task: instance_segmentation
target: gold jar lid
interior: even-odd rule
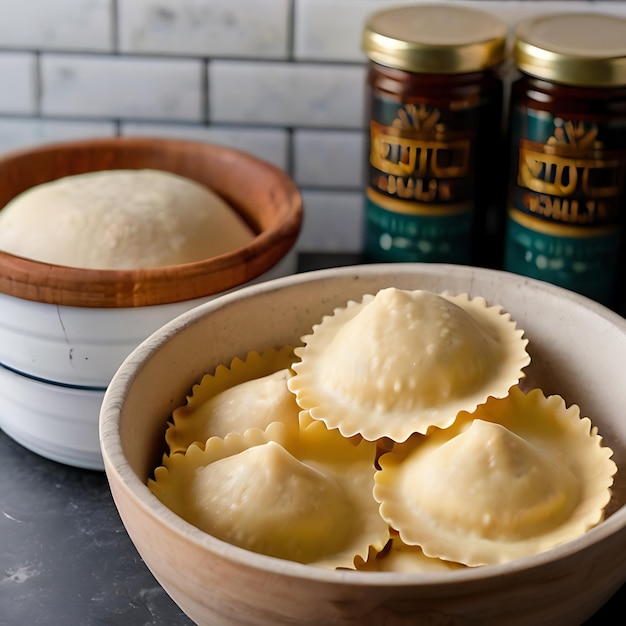
[[[457,6],[432,4],[397,7],[377,12],[370,16],[365,25],[362,40],[362,49],[371,60],[381,65],[417,73],[442,74],[459,74],[480,71],[497,66],[505,59],[506,47],[507,25],[487,12]]]
[[[543,15],[520,23],[516,29],[513,47],[513,58],[520,71],[551,82],[584,87],[613,87],[626,85],[626,19],[619,16],[580,12],[574,13]]]

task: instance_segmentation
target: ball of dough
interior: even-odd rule
[[[215,193],[192,180],[164,171],[144,169],[140,170],[110,170],[70,176],[34,187],[17,196],[0,211],[0,249],[15,255],[53,264],[94,269],[128,269],[167,266],[193,262],[222,254],[246,245],[255,234],[234,209]]]

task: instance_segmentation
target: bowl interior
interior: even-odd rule
[[[55,266],[0,252],[0,291],[20,298],[71,306],[122,307],[170,303],[216,294],[249,281],[267,271],[283,257],[296,241],[302,223],[302,204],[299,190],[289,176],[274,166],[248,154],[229,148],[198,142],[153,138],[122,137],[60,143],[10,153],[0,158],[0,210],[13,198],[30,187],[66,176],[101,170],[150,168],[163,170],[184,176],[210,188],[221,196],[240,213],[257,234],[250,244],[235,251],[198,262],[171,267],[130,270],[92,270]]]
[[[563,614],[589,616],[626,578],[624,560],[616,546],[626,543],[626,472],[618,472],[607,519],[590,532],[547,553],[498,566],[461,570],[444,574],[373,574],[364,578],[357,572],[316,570],[312,568],[248,553],[213,539],[169,512],[151,493],[145,483],[163,454],[165,425],[173,409],[183,403],[189,390],[203,375],[236,356],[244,358],[248,352],[295,343],[334,308],[388,286],[483,296],[491,304],[500,304],[525,331],[532,359],[523,385],[542,388],[546,394],[562,394],[568,405],[577,403],[612,448],[617,467],[626,467],[626,386],[622,383],[626,362],[626,320],[594,302],[551,285],[507,273],[481,269],[430,264],[392,264],[322,270],[283,278],[246,288],[204,304],[170,322],[138,347],[119,369],[105,395],[100,417],[100,434],[105,466],[115,499],[129,534],[163,586],[191,615],[202,615],[208,605],[201,606],[198,590],[177,588],[172,572],[185,566],[170,559],[166,567],[159,564],[160,551],[144,543],[142,528],[150,521],[181,550],[186,546],[186,559],[219,558],[220,577],[203,583],[220,585],[225,575],[222,566],[234,576],[228,564],[236,563],[245,573],[230,586],[263,579],[272,590],[278,583],[269,576],[286,576],[289,581],[306,580],[309,586],[298,590],[314,608],[316,600],[306,594],[319,594],[319,605],[332,604],[337,597],[363,603],[383,602],[393,588],[398,601],[430,603],[433,597],[454,596],[460,611],[474,611],[488,623],[503,623],[503,614],[535,612],[548,611],[555,622],[509,622],[514,623],[562,623]],[[598,580],[577,574],[593,561]],[[467,598],[479,592],[487,599],[484,607]],[[586,588],[573,602],[571,589],[582,584]],[[276,590],[277,607],[288,601]],[[499,611],[493,622],[486,618],[488,611]],[[242,602],[249,609],[255,601],[245,597]],[[282,605],[279,610],[298,612]],[[255,579],[254,571],[261,572],[261,579]],[[502,604],[493,603],[498,593]],[[537,601],[529,604],[529,595]]]
[[[618,467],[626,462],[626,387],[622,381],[622,373],[626,368],[626,320],[591,301],[547,284],[504,273],[481,269],[430,265],[397,264],[323,270],[287,277],[248,287],[200,306],[168,323],[134,351],[114,377],[101,415],[105,452],[123,455],[132,471],[142,482],[146,481],[163,451],[163,433],[172,409],[184,403],[191,386],[220,364],[227,364],[236,356],[244,359],[248,352],[295,343],[335,307],[387,286],[482,295],[489,303],[502,305],[525,332],[532,360],[523,383],[526,388],[540,387],[546,394],[562,394],[567,404],[579,404],[582,416],[589,416],[613,451]],[[617,478],[614,508],[619,507],[626,501],[626,471]]]

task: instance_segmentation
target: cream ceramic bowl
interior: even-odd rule
[[[4,367],[0,392],[0,428],[31,449],[55,460],[92,469],[103,469],[98,442],[99,403],[112,376],[126,356],[151,333],[176,316],[216,296],[253,283],[290,274],[296,270],[295,246],[303,218],[301,195],[294,182],[281,170],[244,152],[205,143],[165,139],[128,137],[57,143],[9,153],[0,157],[0,209],[25,189],[65,176],[100,170],[153,168],[172,172],[204,184],[223,197],[257,233],[249,245],[215,257],[208,250],[206,260],[169,267],[126,270],[97,270],[57,266],[0,252],[0,366]]]
[[[248,287],[206,303],[169,322],[132,352],[114,376],[103,400],[100,418],[100,438],[107,477],[121,518],[140,555],[166,591],[190,618],[199,624],[227,626],[296,624],[350,626],[358,624],[545,625],[577,625],[596,612],[626,580],[626,433],[624,372],[626,368],[626,320],[590,300],[548,284],[497,271],[446,265],[397,264],[350,267],[305,273]],[[201,376],[237,356],[295,342],[336,307],[388,286],[436,291],[466,292],[503,306],[526,332],[533,361],[527,370],[527,384],[564,396],[568,404],[577,403],[598,427],[620,468],[606,520],[584,535],[544,553],[501,565],[434,573],[383,573],[324,570],[249,552],[207,535],[166,509],[145,484],[163,453],[166,420]]]

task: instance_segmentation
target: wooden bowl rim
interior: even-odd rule
[[[302,198],[299,189],[290,176],[276,166],[241,150],[205,142],[153,137],[111,137],[51,143],[36,147],[11,151],[0,157],[0,169],[16,160],[35,155],[55,154],[62,151],[91,149],[121,151],[127,148],[143,148],[205,151],[212,150],[258,169],[284,193],[283,201],[288,207],[280,221],[261,232],[248,244],[232,251],[196,262],[171,266],[122,270],[92,269],[56,265],[22,257],[0,250],[0,292],[15,297],[49,304],[80,307],[109,308],[139,307],[166,304],[211,296],[242,285],[268,271],[290,251],[299,235],[303,219]]]

